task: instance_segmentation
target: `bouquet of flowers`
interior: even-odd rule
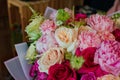
[[[63,9],[59,9],[49,14],[49,17],[45,18],[45,17],[36,13],[32,16],[30,24],[26,27],[25,32],[26,30],[30,43],[29,47],[27,50],[25,58],[29,61],[29,64],[32,64],[30,71],[30,76],[34,78],[34,80],[120,80],[120,31],[119,27],[120,27],[119,23],[120,17],[120,13],[117,13],[111,16],[110,16],[95,14],[88,16],[84,14],[74,14],[74,11],[67,8]]]

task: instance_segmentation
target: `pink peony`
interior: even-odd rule
[[[50,20],[46,20],[41,24],[40,28],[43,34],[47,33],[47,34],[52,31],[55,31],[56,27],[55,23],[53,22],[55,21]]]
[[[46,51],[50,48],[53,47],[57,47],[58,45],[55,39],[54,34],[55,33],[48,33],[50,34],[46,34],[42,35],[42,36],[36,43],[36,48],[38,52],[38,53],[42,53]]]
[[[79,44],[80,42],[79,46],[81,51],[86,48],[89,47],[99,47],[100,43],[101,45],[101,41],[100,36],[95,32],[97,31],[85,31],[81,32],[81,34],[79,36]]]
[[[101,44],[100,48],[96,51],[95,55],[94,60],[95,63],[99,64],[102,69],[103,70],[107,72],[112,73],[114,75],[119,75],[120,73],[120,43],[116,41],[111,40],[113,41],[108,40],[107,41],[103,41]]]
[[[101,32],[97,34],[100,35],[102,41],[109,40],[115,40],[115,38],[113,34],[107,31],[103,31],[105,32]]]
[[[91,15],[87,20],[87,24],[91,26],[91,27],[97,31],[101,32],[102,31],[107,31],[112,32],[113,30],[113,21],[108,17],[103,15],[99,15],[98,14],[94,15]]]

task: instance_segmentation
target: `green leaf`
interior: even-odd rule
[[[29,24],[28,26],[27,24],[27,28],[26,26],[25,30],[28,36],[29,40],[33,41],[33,42],[39,38],[40,38],[42,34],[39,28],[44,19],[40,14],[39,16],[33,17],[35,18],[30,20],[32,20]]]

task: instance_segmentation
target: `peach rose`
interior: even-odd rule
[[[58,28],[55,32],[55,37],[57,42],[61,47],[66,48],[67,48],[67,51],[70,52],[74,52],[76,47],[77,47],[77,38],[78,32],[78,28],[74,28],[74,29],[63,27]]]
[[[105,75],[101,77],[98,77],[97,80],[120,80],[120,78],[115,76],[111,74],[107,74],[109,75]]]
[[[61,64],[64,59],[64,49],[63,48],[59,48],[55,47],[56,48],[51,48],[42,55],[42,56],[38,61],[39,67],[38,67],[40,71],[40,72],[44,72],[48,73],[48,71],[49,67],[57,63]]]

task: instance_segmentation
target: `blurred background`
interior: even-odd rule
[[[0,80],[14,80],[10,75],[6,68],[4,64],[4,60],[5,61],[16,56],[16,52],[14,48],[14,44],[20,43],[24,41],[27,41],[26,34],[24,31],[26,25],[28,25],[29,21],[30,18],[32,14],[28,7],[25,5],[29,4],[31,5],[33,9],[37,11],[37,12],[44,13],[45,10],[47,6],[51,7],[55,9],[63,8],[67,7],[71,9],[72,9],[73,6],[75,6],[75,13],[84,13],[88,15],[94,14],[99,12],[105,14],[113,5],[115,0],[0,0],[0,34]]]

